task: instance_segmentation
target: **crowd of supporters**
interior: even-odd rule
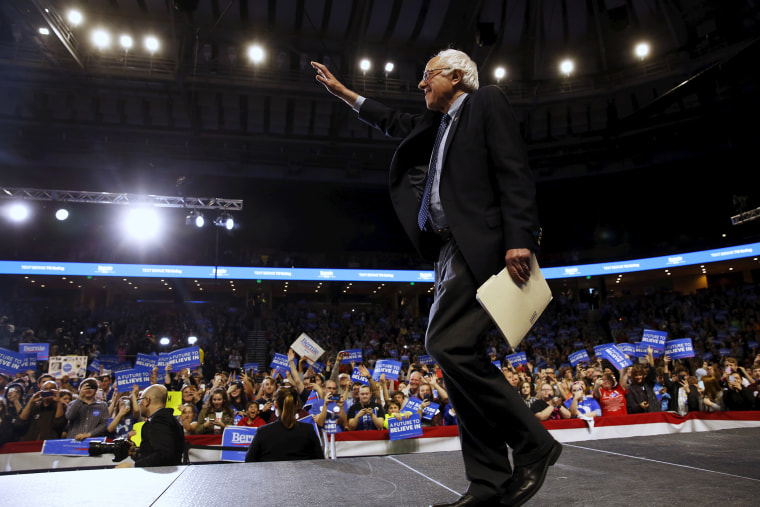
[[[456,413],[449,403],[445,385],[436,366],[423,362],[425,316],[379,306],[345,307],[298,303],[277,303],[263,309],[215,304],[183,306],[134,303],[117,307],[87,308],[0,302],[0,347],[17,351],[19,343],[49,342],[51,356],[73,354],[95,359],[102,355],[115,355],[128,362],[139,352],[150,353],[185,347],[188,333],[196,334],[205,357],[200,368],[178,371],[153,369],[151,381],[182,394],[178,418],[187,434],[221,433],[227,425],[261,426],[277,419],[273,398],[278,388],[286,383],[300,395],[300,419],[309,416],[326,433],[387,428],[389,417],[404,418],[419,412],[424,426],[456,424]],[[588,418],[666,410],[683,415],[692,411],[759,410],[760,356],[756,347],[760,329],[756,286],[707,289],[694,294],[665,294],[607,299],[597,307],[560,293],[521,346],[529,363],[512,366],[504,357],[511,353],[496,330],[483,343],[493,360],[539,419]],[[116,437],[128,435],[140,417],[137,402],[141,392],[135,387],[118,392],[111,372],[100,370],[87,379],[50,376],[45,362],[39,361],[36,370],[0,375],[0,442],[60,438]],[[591,355],[594,344],[640,341],[643,329],[667,331],[669,339],[691,337],[696,357],[674,360],[649,349],[646,357],[633,358],[633,365],[618,371],[611,363]],[[296,337],[305,332],[325,349],[320,372],[289,349]],[[268,345],[269,356],[258,372],[245,371],[248,333],[256,329]],[[371,379],[370,370],[383,357],[405,360],[399,379]],[[291,369],[284,376],[267,367],[274,353],[288,354]],[[567,357],[582,347],[589,351],[590,361],[571,366]],[[363,351],[361,362],[344,364],[342,351],[356,349]],[[369,379],[368,385],[351,379],[355,367]],[[160,335],[171,338],[168,346],[158,343]]]

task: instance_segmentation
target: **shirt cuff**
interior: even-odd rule
[[[362,96],[358,96],[352,107],[354,111],[358,113],[366,98]]]

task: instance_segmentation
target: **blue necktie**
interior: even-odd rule
[[[418,215],[418,225],[421,231],[426,230],[426,225],[429,215],[429,208],[432,186],[438,166],[438,154],[441,142],[447,127],[451,119],[448,114],[444,114],[440,123],[433,149],[431,161],[427,176],[424,192],[422,197],[421,206]]]

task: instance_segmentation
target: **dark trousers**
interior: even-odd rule
[[[471,484],[467,492],[481,499],[503,494],[512,470],[508,459],[508,447],[512,447],[514,466],[523,466],[537,461],[549,452],[554,440],[522,400],[517,391],[491,362],[486,352],[486,334],[493,326],[487,314],[475,299],[477,285],[454,239],[443,244],[435,267],[436,287],[426,337],[426,349],[442,369],[445,387],[456,414],[466,475]]]

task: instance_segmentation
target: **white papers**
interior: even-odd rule
[[[477,291],[476,298],[490,316],[500,330],[511,347],[515,349],[530,330],[552,299],[551,291],[541,272],[534,254],[531,257],[531,273],[528,281],[520,287],[515,283],[505,268],[497,275],[492,275]]]
[[[305,333],[301,333],[297,339],[291,344],[290,348],[300,356],[305,356],[310,364],[317,361],[324,353],[324,349],[321,347]]]

